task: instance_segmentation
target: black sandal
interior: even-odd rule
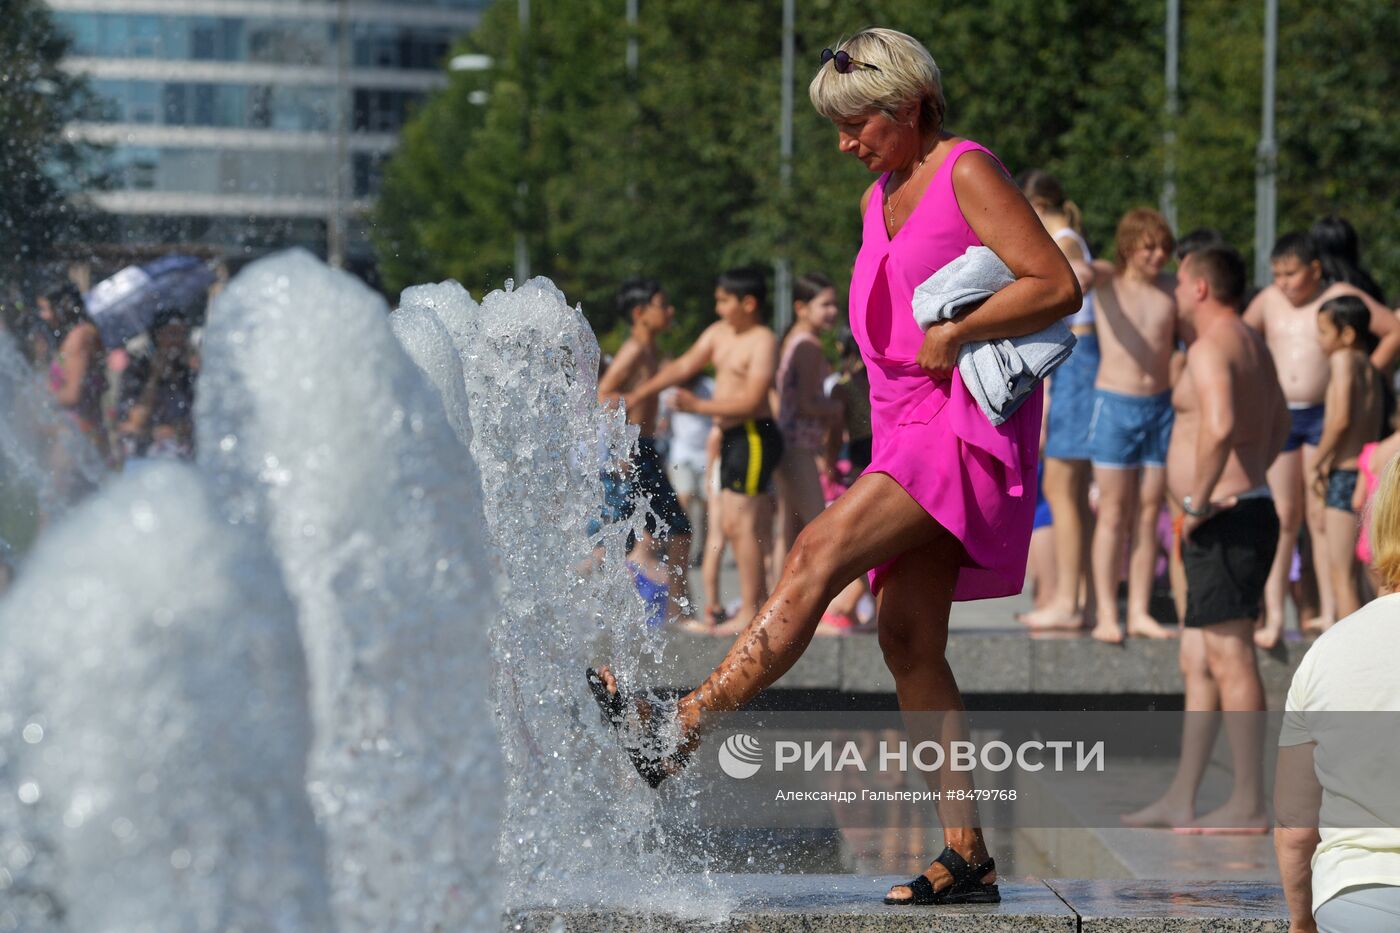
[[[936,892],[927,877],[921,874],[906,884],[911,890],[911,897],[902,899],[885,896],[884,903],[888,905],[933,905],[998,904],[1001,899],[996,883],[983,883],[981,879],[996,869],[994,859],[990,858],[984,863],[974,868],[950,846],[945,848],[935,860],[937,864],[942,864],[952,877],[952,884]]]
[[[660,736],[656,715],[646,717],[642,724],[641,742],[635,745],[623,740],[622,730],[631,708],[639,701],[651,705],[641,693],[624,694],[622,690],[610,693],[600,674],[593,667],[586,670],[588,683],[593,696],[601,711],[604,722],[613,728],[637,772],[654,790],[675,770],[679,770],[689,762],[689,756],[681,751],[663,758],[664,744]]]

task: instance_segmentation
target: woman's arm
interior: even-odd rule
[[[1315,933],[1316,927],[1313,919],[1311,859],[1320,840],[1318,825],[1322,789],[1315,775],[1314,754],[1316,743],[1308,742],[1304,744],[1280,747],[1276,767],[1275,792],[1275,816],[1277,825],[1274,834],[1277,861],[1284,893],[1290,914],[1290,933]]]
[[[1037,332],[1076,310],[1082,302],[1082,290],[1067,260],[1020,191],[989,155],[973,151],[958,160],[952,171],[953,191],[974,234],[1005,263],[1017,279],[968,313],[928,328],[918,363],[929,372],[946,373],[955,368],[958,348],[966,342],[1022,336]]]

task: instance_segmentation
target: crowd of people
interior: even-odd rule
[[[652,618],[719,635],[741,631],[765,599],[798,533],[860,474],[871,458],[869,380],[844,322],[835,285],[819,273],[795,281],[791,324],[781,338],[769,328],[763,273],[741,268],[718,277],[715,322],[678,359],[664,360],[656,340],[671,324],[675,313],[660,282],[631,280],[620,289],[617,308],[632,330],[599,379],[600,400],[623,404],[642,437],[638,457],[605,475],[613,516],[630,515],[635,492],[646,491],[653,507],[631,560],[640,591],[656,607]],[[1066,320],[1078,343],[1048,382],[1042,426],[1040,488],[1027,582],[1035,605],[1017,617],[1030,631],[1083,630],[1101,641],[1176,637],[1181,629],[1153,605],[1154,594],[1170,590],[1179,623],[1187,616],[1187,591],[1178,538],[1185,506],[1168,491],[1167,458],[1175,430],[1174,393],[1180,393],[1194,331],[1178,291],[1182,264],[1193,253],[1227,247],[1220,232],[1202,228],[1177,239],[1163,215],[1148,208],[1132,209],[1118,223],[1111,262],[1095,258],[1080,225],[1080,210],[1046,171],[1029,171],[1016,181],[1081,281],[1083,304]],[[1375,592],[1360,515],[1384,462],[1400,448],[1394,424],[1393,368],[1400,351],[1400,323],[1360,261],[1356,232],[1344,219],[1330,215],[1306,231],[1282,235],[1271,254],[1274,283],[1250,295],[1241,282],[1240,319],[1262,338],[1276,366],[1290,424],[1281,450],[1269,460],[1265,484],[1280,525],[1252,638],[1263,649],[1278,645],[1291,597],[1303,634],[1318,634],[1365,603]],[[873,605],[863,578],[830,603],[817,632],[831,634],[873,630]],[[719,564],[728,548],[737,567],[739,593],[723,594]],[[690,566],[702,567],[703,611],[691,601]]]
[[[640,429],[636,456],[604,474],[605,519],[630,517],[641,493],[650,501],[644,532],[633,543],[630,566],[654,622],[673,621],[703,633],[730,634],[742,630],[767,599],[773,575],[780,570],[797,535],[861,473],[871,458],[869,387],[862,361],[847,333],[834,332],[841,312],[832,280],[815,272],[795,280],[792,324],[780,339],[768,325],[767,284],[760,269],[728,270],[715,281],[715,313],[718,317],[680,357],[663,361],[656,338],[670,326],[675,312],[663,287],[653,279],[630,279],[619,290],[618,310],[630,324],[630,334],[599,376],[600,401],[624,405],[628,421]],[[863,580],[855,582],[831,603],[819,631],[834,634],[867,628],[872,614]],[[737,599],[727,603],[721,588],[721,563],[727,550],[733,555],[739,583]],[[692,609],[688,572],[697,562],[703,571],[703,613]]]
[[[149,459],[193,459],[194,450],[194,388],[199,366],[196,329],[191,325],[189,310],[155,310],[145,331],[109,347],[87,307],[83,294],[67,277],[60,277],[29,300],[17,299],[0,306],[0,326],[49,391],[55,407],[111,470],[130,469]],[[50,446],[50,474],[60,495],[67,499],[81,492],[87,480],[71,461],[71,447],[56,443]]]

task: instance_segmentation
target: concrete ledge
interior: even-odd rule
[[[1178,666],[1178,642],[1132,639],[1120,646],[1103,644],[1087,637],[1032,637],[1019,628],[996,630],[954,630],[949,637],[948,658],[964,694],[1123,695],[1180,695],[1184,687]],[[875,636],[867,634],[833,638],[816,638],[801,659],[776,686],[786,689],[827,689],[850,693],[893,693],[893,684]],[[689,687],[700,682],[723,657],[732,640],[677,632],[671,635],[666,650],[667,663],[651,668],[661,683],[675,687]],[[1268,696],[1281,698],[1310,642],[1290,639],[1273,652],[1256,654]]]
[[[928,933],[996,933],[1016,931],[1099,931],[1103,933],[1147,933],[1151,931],[1197,931],[1213,933],[1287,933],[1287,913],[1278,887],[1259,883],[1059,880],[1001,884],[1003,903],[992,906],[960,907],[893,907],[880,902],[886,889],[905,878],[843,875],[721,875],[713,876],[718,916],[682,917],[632,908],[612,909],[566,905],[521,909],[510,914],[504,929],[529,933],[699,933],[758,933],[921,931]]]

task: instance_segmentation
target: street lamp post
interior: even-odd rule
[[[349,133],[351,94],[349,79],[350,49],[348,0],[338,0],[338,11],[336,89],[336,142],[334,158],[332,210],[328,225],[327,246],[327,260],[332,267],[343,268],[346,260],[348,229],[346,202],[348,185]]]
[[[1269,255],[1276,237],[1277,222],[1276,187],[1277,165],[1277,145],[1275,135],[1275,80],[1277,60],[1278,20],[1278,0],[1265,0],[1265,31],[1261,134],[1256,157],[1255,281],[1256,285],[1264,285],[1270,277]]]
[[[1178,230],[1176,179],[1176,135],[1179,103],[1180,0],[1167,0],[1165,76],[1166,91],[1164,140],[1164,175],[1161,199],[1162,212],[1172,230]]]
[[[779,232],[782,238],[775,264],[775,287],[774,291],[775,323],[780,334],[786,330],[792,314],[792,276],[788,247],[789,232],[787,228],[792,174],[793,144],[793,85],[795,78],[795,0],[784,0],[783,11],[781,111],[780,130],[780,208],[784,218]]]

